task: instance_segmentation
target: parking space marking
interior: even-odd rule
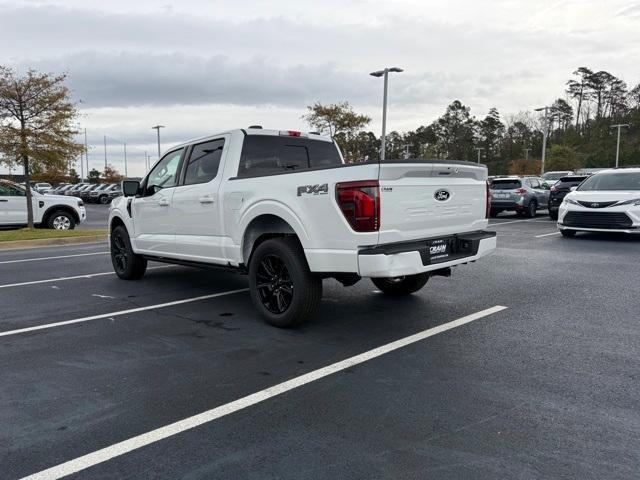
[[[49,329],[57,327],[96,320],[106,318],[125,315],[138,312],[163,308],[224,296],[248,291],[248,288],[245,288],[196,297],[180,300],[136,308],[113,312],[75,319],[47,324],[0,332],[0,337],[20,334],[40,330]]]
[[[25,259],[21,259],[4,261],[0,261],[0,264],[8,264],[26,262],[41,261],[45,260],[62,259],[67,258],[88,256],[109,254],[110,252],[106,251],[104,252],[98,252],[68,255],[60,256],[42,257]]]
[[[58,479],[86,469],[114,458],[189,430],[264,401],[346,369],[358,365],[399,349],[506,309],[504,305],[489,308],[395,341],[360,354],[310,372],[220,406],[112,445],[23,478],[22,480],[46,480]]]
[[[540,235],[537,235],[533,238],[540,238],[554,235],[558,235],[561,233],[558,231],[554,232]]]
[[[91,274],[65,277],[61,277],[50,279],[32,281],[17,283],[10,284],[0,285],[0,289],[7,288],[40,284],[58,282],[79,279],[89,279],[95,277],[109,275],[114,275],[116,274],[112,271],[108,272],[103,272]],[[175,265],[163,265],[161,266],[151,267],[147,268],[147,271],[152,270],[166,268],[171,268]]]

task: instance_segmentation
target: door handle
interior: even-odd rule
[[[198,198],[199,202],[203,204],[209,204],[214,203],[214,198],[209,195],[205,195]]]
[[[158,201],[158,205],[161,206],[169,206],[169,201],[165,199],[159,199]]]
[[[8,202],[8,200],[6,199],[0,199],[0,202]]]

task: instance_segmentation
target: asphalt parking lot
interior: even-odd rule
[[[454,269],[452,278],[433,277],[420,293],[404,299],[382,297],[366,279],[349,289],[327,280],[319,316],[296,330],[280,330],[263,324],[251,306],[243,275],[155,264],[140,282],[119,281],[112,273],[106,244],[0,252],[0,384],[0,479],[12,479],[42,473],[34,478],[108,479],[333,478],[520,478],[633,479],[640,470],[640,307],[638,292],[639,237],[584,235],[563,239],[545,214],[529,220],[503,214],[491,222],[498,235],[498,251],[490,258]]]
[[[85,203],[85,207],[87,215],[87,219],[77,227],[80,229],[96,229],[107,228],[109,209],[109,205]]]

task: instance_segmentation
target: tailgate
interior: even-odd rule
[[[380,163],[381,218],[379,240],[379,244],[383,244],[437,237],[486,229],[486,191],[487,169],[467,162],[427,161],[411,163]]]

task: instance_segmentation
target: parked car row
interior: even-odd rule
[[[495,177],[490,180],[491,206],[490,215],[495,216],[502,211],[514,211],[519,214],[534,217],[538,209],[547,207],[550,218],[557,221],[561,234],[566,237],[573,237],[579,231],[601,232],[640,233],[640,167],[602,170],[591,175],[576,175],[572,173],[558,177],[550,189],[541,177]]]
[[[77,183],[79,184],[72,184],[62,185],[52,190],[50,194],[73,196],[80,198],[85,202],[92,203],[109,204],[113,199],[122,195],[120,184],[112,183],[104,184]]]

